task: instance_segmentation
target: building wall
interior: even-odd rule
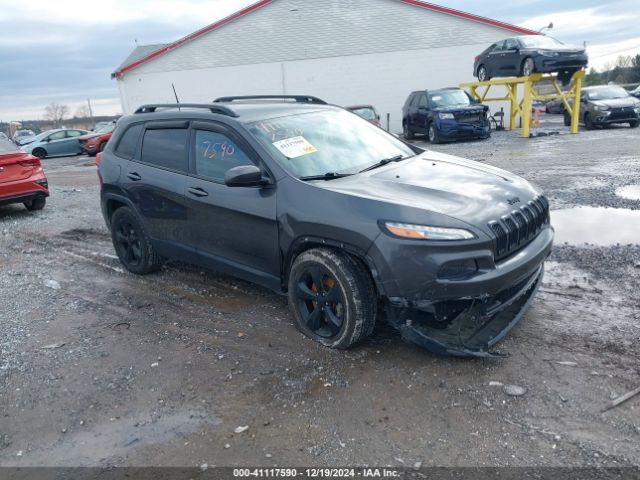
[[[124,112],[130,113],[144,103],[175,103],[171,83],[175,85],[181,102],[207,103],[220,96],[256,94],[307,94],[317,96],[331,103],[345,106],[366,103],[370,103],[376,106],[386,127],[386,114],[390,114],[390,129],[394,132],[401,132],[401,109],[409,93],[414,90],[456,86],[461,82],[472,81],[472,62],[451,60],[472,58],[485,44],[474,45],[313,59],[287,62],[212,68],[167,72],[142,73],[135,71],[123,77],[120,83]]]

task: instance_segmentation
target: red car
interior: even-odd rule
[[[98,127],[91,133],[79,137],[80,145],[82,151],[90,156],[94,156],[99,152],[103,151],[115,128],[115,123],[108,123],[110,124],[105,124]]]
[[[0,140],[0,205],[15,203],[23,203],[28,210],[40,210],[45,207],[46,199],[49,195],[48,182],[38,158],[23,152],[12,142]]]
[[[346,109],[367,120],[376,126],[380,126],[380,117],[375,108],[371,105],[357,105],[345,107]]]

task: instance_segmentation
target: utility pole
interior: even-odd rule
[[[95,123],[93,119],[93,114],[90,99],[87,99],[89,111],[89,113],[92,125],[95,127]]]

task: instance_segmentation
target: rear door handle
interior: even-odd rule
[[[190,187],[189,189],[188,187],[188,192],[193,195],[199,197],[204,197],[208,196],[208,193],[203,189],[199,187]]]
[[[127,175],[128,178],[133,181],[139,181],[141,180],[141,176],[138,173],[134,172],[129,172]]]

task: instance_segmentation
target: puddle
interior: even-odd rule
[[[633,210],[596,207],[578,207],[569,209],[555,210],[551,212],[551,220],[556,232],[555,243],[559,245],[565,243],[576,245],[582,245],[586,243],[604,246],[620,244],[640,244],[640,211]]]
[[[626,199],[633,200],[640,200],[640,185],[631,185],[623,187],[616,189],[616,195]]]

